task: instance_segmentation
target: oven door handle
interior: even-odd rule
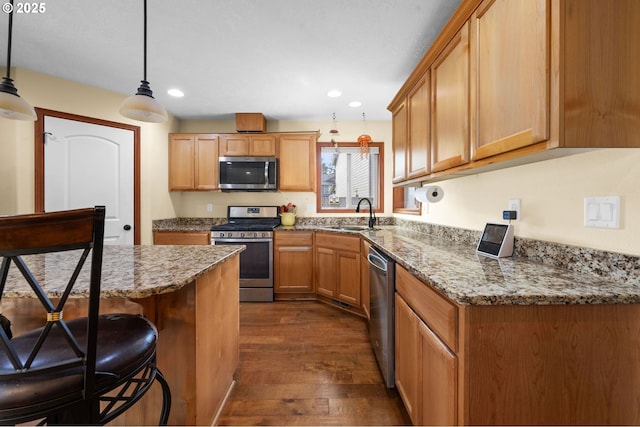
[[[216,239],[212,239],[212,245],[215,245],[217,243],[236,243],[241,244],[246,243],[265,242],[269,242],[273,240],[274,239],[268,238],[262,238],[250,239],[244,238],[234,239],[218,238],[214,238]]]

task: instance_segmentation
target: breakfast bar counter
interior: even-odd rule
[[[171,388],[172,402],[169,425],[212,425],[233,382],[233,376],[239,361],[238,339],[239,329],[239,254],[244,250],[243,246],[157,246],[105,246],[103,260],[101,297],[101,313],[122,312],[142,314],[156,325],[159,332],[157,362]],[[11,319],[14,335],[42,325],[42,308],[38,301],[31,297],[20,280],[16,269],[12,266],[0,311]],[[59,295],[69,275],[70,262],[61,254],[24,257],[50,297],[54,298]],[[130,410],[115,420],[112,424],[125,425],[156,425],[160,413],[161,397],[160,386],[154,385],[149,393]],[[88,290],[82,287],[82,275],[64,314],[67,319],[85,314]]]

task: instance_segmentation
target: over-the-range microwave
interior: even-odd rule
[[[236,191],[277,191],[277,176],[278,172],[277,163],[277,158],[273,157],[219,157],[219,187],[221,190]]]

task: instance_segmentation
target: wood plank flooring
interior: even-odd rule
[[[271,303],[240,303],[240,365],[237,375],[237,382],[218,420],[219,425],[410,425],[410,420],[395,389],[389,390],[384,386],[369,340],[366,321],[359,317],[319,302],[307,301],[278,302]]]

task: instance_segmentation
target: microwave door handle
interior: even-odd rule
[[[268,177],[269,178],[268,174],[269,170],[269,161],[265,161],[264,178],[264,183],[265,187],[267,187],[269,183]]]

